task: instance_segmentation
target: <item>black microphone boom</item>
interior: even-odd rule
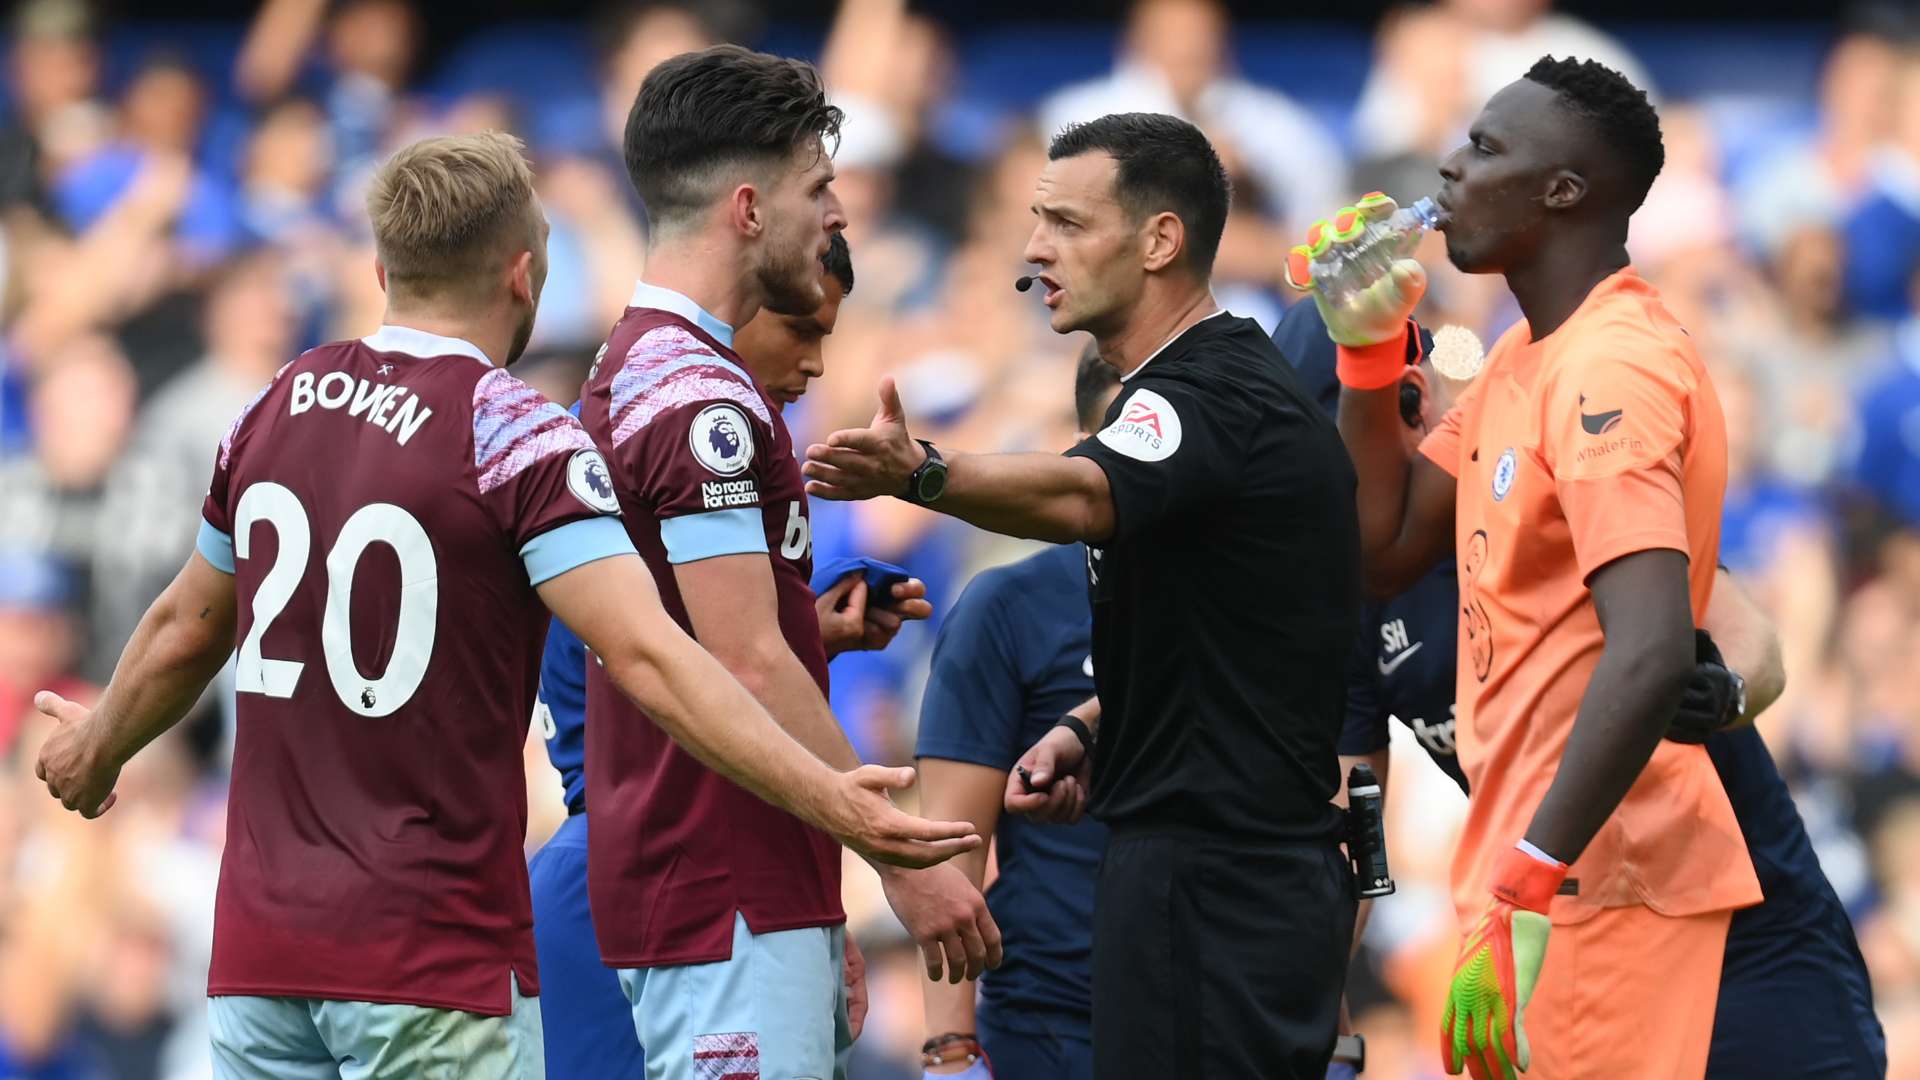
[[[1016,291],[1023,293],[1029,291],[1037,279],[1037,275],[1027,275],[1017,278],[1014,284]]]

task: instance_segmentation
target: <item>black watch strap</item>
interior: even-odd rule
[[[913,440],[923,447],[927,455],[920,466],[909,476],[905,491],[896,496],[917,505],[926,505],[926,501],[921,496],[924,478],[930,471],[945,468],[944,458],[930,441],[923,439]]]
[[[1085,721],[1071,713],[1066,713],[1056,723],[1055,727],[1065,727],[1072,731],[1080,741],[1084,750],[1090,754],[1093,748],[1094,735]]]

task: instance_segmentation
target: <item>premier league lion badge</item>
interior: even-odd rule
[[[744,414],[732,404],[713,404],[704,408],[695,416],[689,431],[690,449],[700,464],[717,475],[725,477],[733,476],[745,471],[753,458],[754,448],[752,431]]]
[[[604,513],[614,514],[619,512],[618,500],[606,463],[596,449],[581,449],[574,454],[568,464],[568,487],[585,505]]]

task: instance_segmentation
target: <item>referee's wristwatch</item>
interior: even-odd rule
[[[898,496],[906,501],[920,505],[928,505],[938,500],[944,492],[947,482],[948,468],[942,456],[932,443],[926,440],[916,440],[924,449],[927,455],[925,460],[910,476],[905,491]]]

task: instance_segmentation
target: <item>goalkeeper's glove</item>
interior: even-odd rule
[[[1524,1028],[1524,1013],[1534,991],[1545,956],[1551,924],[1547,911],[1567,872],[1566,865],[1545,860],[1517,846],[1503,854],[1494,869],[1491,900],[1476,925],[1463,942],[1448,993],[1443,1022],[1443,1056],[1448,1074],[1457,1075],[1465,1068],[1475,1080],[1513,1080],[1531,1064],[1530,1046]]]
[[[1677,713],[1666,735],[1667,740],[1689,744],[1704,743],[1713,734],[1736,724],[1746,710],[1746,686],[1742,677],[1728,668],[1716,644],[1705,629],[1696,629],[1696,666]]]
[[[1399,209],[1392,198],[1375,191],[1335,213],[1330,220],[1322,219],[1309,227],[1305,243],[1291,248],[1286,261],[1286,278],[1291,288],[1311,294],[1335,343],[1350,349],[1398,343],[1406,331],[1408,319],[1427,288],[1426,272],[1415,259],[1401,259],[1394,263],[1391,271],[1365,289],[1335,305],[1313,281],[1312,262],[1363,237],[1369,225],[1389,218]]]

